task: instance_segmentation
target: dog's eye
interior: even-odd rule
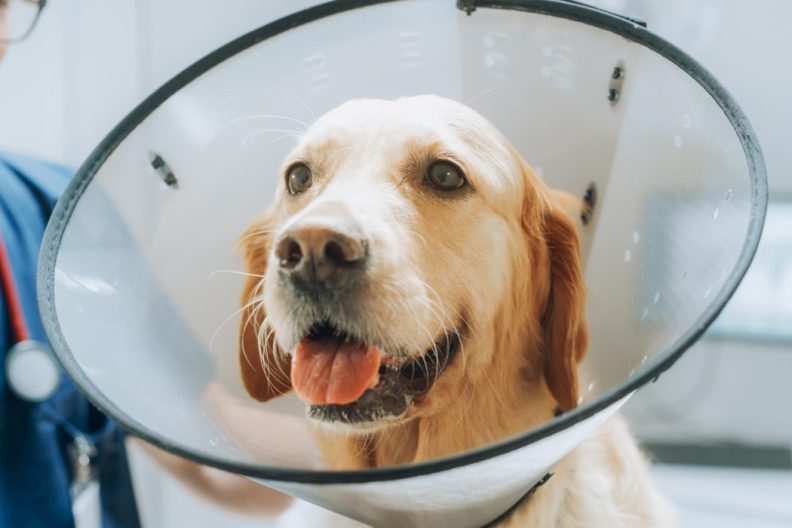
[[[290,168],[287,174],[286,181],[289,192],[293,195],[299,194],[307,190],[312,185],[312,175],[308,166],[301,163],[295,165]]]
[[[449,191],[458,189],[464,186],[467,182],[460,169],[450,162],[443,161],[439,161],[434,163],[429,167],[427,175],[428,183],[433,187],[442,191]]]

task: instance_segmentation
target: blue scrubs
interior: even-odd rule
[[[47,401],[34,403],[19,399],[8,386],[5,376],[6,355],[13,342],[8,307],[0,294],[0,528],[53,528],[73,526],[70,491],[72,468],[67,450],[76,435],[82,434],[95,446],[97,454],[94,461],[100,484],[103,528],[127,528],[140,526],[133,493],[122,433],[115,423],[91,406],[64,374],[56,392]],[[36,262],[46,223],[57,200],[74,172],[67,168],[21,156],[0,155],[0,229],[8,253],[26,324],[31,339],[46,342],[36,303]]]

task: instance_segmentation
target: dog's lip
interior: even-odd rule
[[[408,393],[412,396],[417,396],[428,392],[439,377],[445,370],[459,348],[460,336],[455,332],[444,332],[442,337],[436,341],[423,355],[417,358],[401,358],[391,363],[384,360],[381,365],[379,372],[381,377],[386,376],[393,372],[397,374],[405,385]]]
[[[331,404],[311,404],[307,406],[307,413],[309,417],[325,422],[341,422],[351,424],[373,423],[380,420],[398,418],[405,414],[411,402],[417,397],[425,395],[448,367],[460,348],[461,338],[459,332],[444,332],[441,337],[420,357],[409,358],[404,355],[391,355],[384,353],[377,384],[369,389],[355,402],[343,405]]]

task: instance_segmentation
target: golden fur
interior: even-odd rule
[[[289,390],[289,361],[300,330],[290,318],[275,276],[277,264],[271,256],[273,238],[293,223],[340,213],[363,225],[375,260],[367,271],[372,279],[364,300],[365,332],[381,342],[419,357],[439,332],[454,328],[463,338],[460,352],[426,395],[415,400],[406,416],[349,435],[349,429],[317,428],[316,435],[328,465],[339,470],[424,461],[484,445],[549,422],[557,411],[569,411],[579,403],[577,366],[587,350],[585,296],[576,226],[568,211],[575,200],[549,189],[530,169],[509,142],[485,119],[463,105],[432,95],[388,101],[365,100],[348,102],[316,121],[284,163],[284,173],[296,160],[311,165],[316,179],[310,191],[294,198],[280,185],[273,205],[258,218],[241,238],[248,277],[242,294],[243,312],[240,334],[240,365],[244,385],[253,397],[264,402]],[[503,524],[518,526],[662,526],[663,504],[652,489],[642,457],[622,423],[614,419],[558,465],[555,476]],[[452,199],[427,190],[420,182],[430,163],[438,159],[450,160],[463,170],[470,188]]]

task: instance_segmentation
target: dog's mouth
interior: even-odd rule
[[[373,425],[377,422],[398,419],[404,416],[415,398],[425,395],[448,367],[459,349],[461,338],[457,332],[445,332],[419,357],[409,357],[405,354],[389,354],[379,348],[341,330],[328,321],[313,325],[304,338],[298,343],[292,359],[292,384],[299,397],[306,402],[308,417],[324,422],[353,424],[358,426]]]

